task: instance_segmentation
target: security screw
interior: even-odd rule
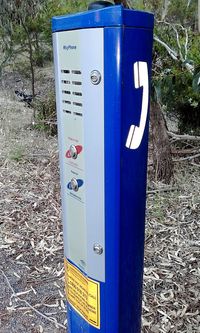
[[[72,159],[76,159],[78,155],[78,153],[76,147],[73,145],[71,145],[70,148],[70,154]]]
[[[90,76],[91,80],[91,82],[95,85],[96,85],[100,84],[101,80],[101,73],[99,71],[95,70],[93,71],[92,71]]]
[[[103,247],[102,246],[98,244],[94,244],[93,249],[96,254],[101,255],[103,254]]]
[[[77,192],[79,188],[77,180],[74,178],[72,178],[71,183],[71,187],[73,191]]]

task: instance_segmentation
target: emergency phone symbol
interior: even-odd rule
[[[137,89],[141,87],[143,87],[143,93],[142,104],[140,121],[139,126],[133,125],[131,125],[128,135],[126,143],[126,147],[130,149],[138,149],[141,143],[143,136],[146,124],[148,112],[149,96],[149,85],[148,68],[148,64],[145,62],[138,61],[140,62],[135,62],[133,66],[134,76],[134,80],[135,88]]]

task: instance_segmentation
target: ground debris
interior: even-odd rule
[[[159,188],[163,188],[163,184],[154,184],[156,191],[148,196],[148,202],[145,256],[144,283],[143,312],[143,333],[151,332],[174,333],[193,333],[200,332],[200,243],[199,239],[200,233],[200,196],[199,167],[185,162],[179,168],[175,175],[175,191],[159,192]]]
[[[0,165],[1,169],[0,178],[1,191],[0,198],[0,302],[0,333],[27,333],[42,332],[47,333],[66,332],[66,324],[65,299],[63,277],[64,273],[63,266],[63,244],[60,208],[60,190],[58,164],[57,138],[47,137],[45,133],[28,129],[32,119],[32,110],[13,100],[4,93],[0,93],[0,116],[2,120],[2,128],[0,134],[0,148],[1,154]],[[43,163],[44,155],[47,161]]]
[[[2,128],[0,132],[1,169],[0,178],[1,193],[0,198],[0,292],[0,333],[63,333],[67,331],[57,324],[66,326],[63,257],[63,238],[61,224],[59,174],[58,163],[58,150],[56,138],[48,137],[43,133],[30,129],[32,118],[32,111],[5,94],[0,92],[0,115],[2,122]],[[175,183],[166,188],[163,184],[149,184],[146,232],[143,307],[143,333],[200,333],[200,253],[199,249],[200,243],[199,231],[200,195],[199,166],[184,160],[179,166],[175,176]]]

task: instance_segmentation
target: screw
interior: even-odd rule
[[[94,244],[93,249],[96,254],[101,255],[103,254],[103,247],[102,246],[98,244]]]
[[[72,190],[75,190],[73,191],[77,192],[79,188],[77,180],[74,178],[72,178],[71,182],[71,186]]]
[[[70,148],[70,154],[73,159],[76,159],[78,155],[76,147],[73,145],[71,145]]]
[[[99,71],[95,70],[93,71],[92,71],[90,76],[91,80],[91,81],[94,85],[98,85],[101,81],[101,73]]]

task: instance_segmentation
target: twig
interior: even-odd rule
[[[0,269],[1,272],[5,279],[7,283],[7,284],[12,292],[13,293],[11,297],[11,298],[14,297],[19,300],[19,301],[24,303],[31,309],[46,320],[47,320],[55,324],[55,325],[65,329],[67,328],[63,325],[57,322],[57,320],[55,319],[50,318],[45,315],[32,306],[30,303],[25,300],[24,300],[17,296],[17,294],[11,285],[9,280],[8,278],[2,269]]]
[[[184,27],[186,37],[185,46],[185,61],[187,59],[188,53],[188,47],[189,37],[188,30],[185,28]]]
[[[154,40],[161,44],[161,45],[165,47],[165,48],[169,54],[174,60],[178,61],[178,55],[176,51],[175,51],[171,48],[164,42],[156,36],[154,36]]]
[[[156,194],[161,192],[165,192],[178,190],[178,188],[176,187],[169,187],[167,188],[163,188],[155,190],[151,190],[147,191],[147,195],[152,194]]]
[[[178,140],[185,140],[196,141],[200,141],[200,136],[183,135],[179,135],[168,131],[169,136]]]
[[[200,153],[200,150],[199,149],[195,149],[193,148],[191,149],[182,149],[184,150],[180,149],[172,149],[172,154],[177,155],[184,155],[195,154]]]
[[[192,160],[192,159],[200,157],[200,153],[195,155],[194,155],[182,158],[178,159],[175,159],[172,161],[177,162],[188,160]]]
[[[16,294],[15,290],[13,288],[10,283],[9,279],[8,278],[2,269],[0,269],[0,270],[2,273],[2,274],[6,280],[7,284],[11,290],[13,294],[11,297],[11,299],[13,295],[14,297]],[[16,296],[17,298],[19,297],[17,296]]]
[[[42,120],[44,121],[40,120],[42,121],[34,122],[34,125],[46,124],[47,125],[57,125],[57,121],[52,121]]]
[[[157,36],[154,37],[154,40],[161,44],[167,51],[172,58],[177,61],[180,59],[190,73],[193,74],[194,70],[194,66],[193,66],[187,62],[186,62],[188,54],[188,48],[189,36],[187,28],[185,28],[180,24],[173,24],[168,22],[164,20],[161,21],[157,20],[157,23],[165,24],[171,28],[172,28],[176,36],[176,39],[179,52],[178,52],[174,50]],[[183,57],[181,42],[180,44],[180,38],[179,33],[177,27],[181,28],[182,32],[183,30],[185,34],[185,40],[184,47],[185,53]]]
[[[188,51],[188,45],[189,37],[187,29],[185,28],[180,24],[173,24],[164,20],[159,21],[158,19],[157,22],[158,23],[165,24],[174,30],[176,37],[178,47],[181,61],[183,62],[187,59]],[[185,55],[183,57],[182,51],[182,47],[181,47],[179,34],[177,28],[177,27],[181,28],[182,32],[183,30],[185,34],[185,42],[184,47],[185,51]],[[188,71],[189,70],[193,69],[193,67],[188,67]]]
[[[200,167],[200,164],[198,164],[193,162],[190,164],[196,167]]]

